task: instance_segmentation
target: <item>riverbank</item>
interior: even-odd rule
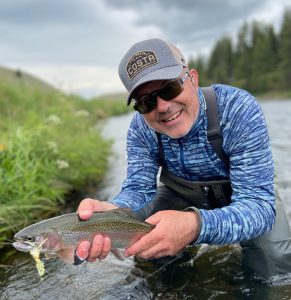
[[[281,100],[290,100],[291,98],[291,91],[270,91],[265,93],[259,94],[256,95],[256,96],[259,100],[266,101],[273,101],[274,99]]]
[[[26,85],[17,85],[7,82],[0,82],[0,89],[0,237],[0,248],[5,245],[5,241],[21,228],[58,212],[72,191],[81,191],[100,184],[106,172],[111,149],[112,141],[103,137],[100,131],[101,127],[101,122],[109,116],[125,113],[127,109],[123,101],[95,99],[94,101],[86,101],[79,97],[66,95],[56,90],[44,90]]]

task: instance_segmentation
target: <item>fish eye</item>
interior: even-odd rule
[[[26,237],[27,241],[32,242],[33,241],[33,237],[32,236],[28,236]]]

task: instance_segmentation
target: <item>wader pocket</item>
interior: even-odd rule
[[[205,181],[197,181],[193,182],[185,180],[171,173],[165,168],[163,167],[160,177],[160,181],[172,190],[176,192],[189,200],[191,205],[197,207],[197,208],[210,209],[222,207],[229,205],[231,201],[231,189],[230,180],[225,180]]]

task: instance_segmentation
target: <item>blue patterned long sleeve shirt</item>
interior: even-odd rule
[[[203,181],[214,180],[218,178],[230,178],[233,192],[230,205],[225,207],[211,210],[200,209],[201,219],[201,228],[199,236],[195,243],[224,244],[234,243],[253,238],[271,229],[275,219],[274,183],[273,182],[274,170],[270,142],[265,120],[261,109],[254,97],[248,92],[234,87],[223,85],[213,85],[217,99],[217,104],[223,141],[223,150],[230,158],[230,165],[229,170],[217,156],[207,138],[207,128],[206,105],[203,93],[199,89],[199,100],[200,106],[198,116],[189,133],[182,138],[174,139],[162,134],[162,140],[167,166],[170,172],[188,181]],[[120,207],[129,207],[136,212],[152,201],[157,191],[157,175],[159,170],[158,157],[158,144],[156,134],[146,123],[142,115],[136,112],[128,129],[127,146],[128,164],[127,175],[121,191],[111,202]]]

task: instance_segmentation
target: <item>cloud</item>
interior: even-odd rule
[[[45,80],[48,78],[53,78],[54,86],[66,92],[75,94],[80,93],[85,96],[88,97],[94,96],[94,94],[104,94],[109,93],[113,91],[120,91],[124,92],[124,89],[117,75],[117,71],[114,68],[90,66],[83,66],[71,64],[72,65],[44,66],[25,66],[25,69],[29,69],[32,75],[40,76],[37,74],[41,74],[41,78]],[[59,72],[55,73],[56,68]]]
[[[83,0],[83,5],[78,1],[63,0],[61,1],[24,0],[20,1],[14,0],[1,0],[0,5],[0,16],[1,22],[7,22],[13,25],[19,24],[26,25],[33,25],[60,23],[75,23],[79,21],[83,21],[86,19],[94,17],[92,9],[93,2],[88,0]]]
[[[276,4],[274,1],[258,0],[255,1],[251,0],[238,1],[228,0],[221,1],[213,0],[166,0],[152,0],[142,1],[128,0],[124,1],[114,0],[106,0],[106,4],[111,7],[135,12],[139,17],[135,21],[136,27],[152,25],[160,29],[166,39],[178,45],[184,52],[188,56],[199,53],[209,53],[217,39],[223,35],[234,36],[239,28],[245,21],[249,21],[255,19],[262,19],[266,21],[272,21],[277,19],[279,13],[281,15],[284,7],[283,3],[288,3],[288,0],[280,0]],[[276,10],[277,14],[271,14]]]
[[[217,39],[224,35],[235,36],[243,22],[256,19],[274,24],[279,27],[284,8],[290,0],[246,0],[242,1],[226,0],[222,1],[212,0],[149,0],[145,1],[129,0],[29,0],[0,0],[0,65],[10,66],[28,71],[53,84],[67,90],[74,90],[95,89],[97,93],[111,89],[120,89],[117,72],[119,61],[132,44],[144,39],[156,37],[163,38],[177,45],[187,57],[209,53]],[[106,81],[104,77],[111,78]]]
[[[0,33],[1,39],[0,58],[5,56],[5,60],[10,63],[25,62],[37,63],[42,62],[48,63],[77,64],[94,64],[104,66],[112,66],[117,64],[121,58],[121,51],[126,51],[127,47],[123,37],[128,36],[128,43],[133,43],[139,36],[143,36],[149,33],[155,34],[155,32],[151,32],[151,28],[143,29],[145,28],[136,29],[131,26],[132,19],[136,17],[132,14],[114,9],[109,10],[102,1],[85,0],[79,1],[71,1],[67,0],[59,1],[54,1],[22,0],[21,2],[13,0],[0,2]]]

